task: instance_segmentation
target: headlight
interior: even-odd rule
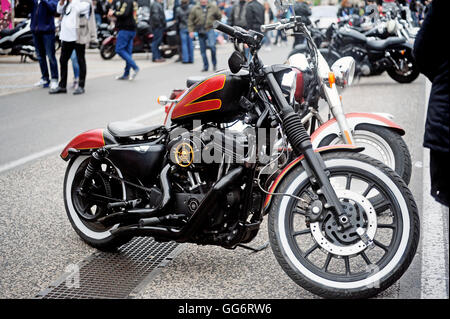
[[[335,76],[335,81],[336,85],[343,87],[351,85],[354,77],[355,69],[355,60],[351,57],[344,57],[339,59],[332,65],[331,69]]]

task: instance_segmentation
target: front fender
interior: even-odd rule
[[[356,130],[360,124],[370,124],[374,125],[387,127],[395,131],[403,136],[405,132],[399,125],[392,121],[389,117],[392,117],[388,114],[376,113],[346,113],[345,116],[349,127],[351,131]],[[335,118],[333,118],[322,125],[316,130],[314,132],[311,136],[312,143],[314,148],[319,148],[320,143],[323,139],[331,134],[342,135],[338,124]]]
[[[303,154],[295,159],[286,166],[283,169],[278,175],[273,182],[269,190],[269,193],[275,193],[277,188],[277,187],[289,171],[298,165],[300,165],[301,161],[305,158]],[[348,144],[343,144],[339,145],[326,146],[315,149],[315,152],[322,153],[326,153],[336,151],[340,151],[359,152],[363,150],[363,148]],[[272,195],[268,194],[266,197],[263,208],[264,213],[267,213],[271,203]]]
[[[71,159],[73,155],[69,151],[69,149],[82,150],[98,149],[106,145],[115,144],[117,143],[114,138],[110,133],[103,129],[94,129],[82,133],[72,139],[66,146],[61,153],[60,156],[63,160],[67,161]]]

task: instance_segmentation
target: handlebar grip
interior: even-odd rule
[[[260,32],[265,32],[273,30],[277,29],[275,28],[280,24],[278,23],[275,23],[271,24],[261,25],[260,30],[262,31]]]
[[[213,28],[218,30],[231,36],[234,36],[235,32],[235,29],[232,27],[221,22],[216,20],[213,24]]]

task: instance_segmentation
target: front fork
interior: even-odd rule
[[[297,156],[303,154],[305,159],[304,167],[315,190],[324,203],[323,207],[332,211],[337,221],[344,229],[350,227],[349,219],[344,211],[340,202],[329,180],[329,173],[326,169],[325,165],[320,155],[313,150],[310,137],[306,131],[301,121],[299,114],[295,112],[286,100],[273,74],[267,73],[268,84],[275,100],[280,108],[279,112],[281,116],[283,128]],[[313,213],[319,217],[322,215],[322,205],[318,205],[311,208]]]

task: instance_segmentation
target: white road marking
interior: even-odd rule
[[[446,251],[448,251],[448,241],[446,244],[445,237],[449,235],[444,233],[445,226],[444,223],[443,214],[447,213],[441,204],[436,202],[430,194],[429,154],[429,150],[424,148],[423,161],[423,202],[422,225],[422,267],[421,290],[421,299],[449,299],[447,284],[448,285],[449,276],[446,267]],[[426,101],[428,101],[431,85],[427,79],[426,84]],[[427,104],[425,111],[429,108]]]
[[[4,172],[25,164],[32,161],[40,158],[57,152],[62,151],[69,141],[65,143],[50,147],[40,151],[18,159],[7,163],[0,166],[0,174]],[[133,122],[139,122],[159,115],[164,112],[164,107],[141,115],[132,119],[127,120]]]

